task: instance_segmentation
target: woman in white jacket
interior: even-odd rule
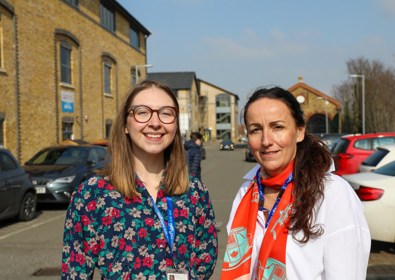
[[[252,169],[244,178],[248,180],[241,187],[235,198],[227,228],[229,236],[225,256],[221,280],[238,279],[265,279],[301,279],[306,280],[327,279],[365,279],[370,249],[370,234],[363,212],[363,207],[352,188],[341,178],[330,173],[333,167],[332,159],[323,142],[305,131],[306,125],[300,105],[293,95],[282,88],[258,88],[248,101],[244,109],[244,118],[248,133],[248,139],[251,150],[259,165]]]

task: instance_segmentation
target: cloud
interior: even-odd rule
[[[393,0],[377,0],[378,5],[379,7],[382,11],[384,15],[391,17],[395,17],[395,1]]]

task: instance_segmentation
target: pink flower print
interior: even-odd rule
[[[192,195],[190,200],[193,205],[196,205],[197,201],[197,200],[198,199],[193,196]]]
[[[100,240],[100,248],[103,249],[104,249],[105,245],[105,244],[104,240]]]
[[[74,261],[75,255],[74,251],[71,251],[70,261]]]
[[[179,247],[179,251],[181,254],[185,254],[186,252],[186,248],[185,244],[182,244],[180,248]]]
[[[90,224],[91,223],[89,218],[85,215],[82,215],[81,218],[83,225],[86,226]]]
[[[148,225],[152,227],[154,224],[155,223],[153,219],[149,218],[148,217],[145,221],[146,225]]]
[[[101,179],[97,181],[97,184],[99,188],[103,188],[105,184],[105,181],[102,179]]]
[[[98,253],[100,249],[100,245],[99,244],[95,244],[92,248],[93,253],[96,254]]]
[[[120,238],[118,242],[119,242],[119,248],[122,250],[124,248],[125,244],[125,242],[123,238]]]
[[[83,246],[85,253],[88,253],[91,248],[88,243],[89,242],[83,241]]]
[[[205,259],[205,262],[208,263],[212,260],[211,256],[209,255],[207,255]]]
[[[147,230],[146,230],[143,228],[142,227],[138,233],[141,238],[143,237],[147,237]]]
[[[153,261],[150,259],[152,258],[146,257],[143,259],[143,264],[144,266],[148,266],[150,269],[153,264]]]
[[[188,218],[189,212],[188,214],[188,210],[184,209],[181,209],[180,214],[180,216],[182,216],[186,218]]]
[[[164,190],[162,189],[160,189],[157,194],[157,198],[159,199],[163,197],[164,195]]]
[[[112,186],[108,184],[106,187],[107,190],[112,191],[114,190],[113,186]]]
[[[113,265],[113,264],[114,263],[110,263],[108,270],[109,273],[112,269]]]
[[[201,216],[200,218],[199,216],[199,225],[202,225],[205,221],[205,217]]]
[[[67,264],[63,263],[62,264],[62,273],[67,273],[69,269],[69,266]]]
[[[165,246],[165,240],[160,239],[156,239],[156,245],[160,248],[164,248]]]
[[[135,261],[134,268],[136,269],[141,267],[141,261],[139,257],[137,257]]]
[[[166,266],[169,267],[173,266],[173,260],[171,259],[166,259]]]
[[[96,201],[91,201],[87,206],[88,212],[89,212],[96,209]]]
[[[188,236],[188,243],[189,241],[192,245],[194,241],[194,237],[192,234]]]
[[[176,219],[179,215],[179,213],[178,209],[174,209],[173,214]]]
[[[130,198],[126,198],[125,196],[124,200],[125,204],[131,204],[131,199]]]
[[[197,248],[201,245],[201,241],[197,240],[195,240],[195,248]]]
[[[136,196],[132,198],[133,202],[135,202],[142,203],[142,198],[138,196]]]
[[[120,211],[116,209],[112,209],[111,216],[114,217],[118,218],[120,215]]]
[[[109,226],[107,225],[112,224],[112,217],[105,216],[107,217],[103,217],[102,220],[105,226]]]
[[[81,225],[78,221],[74,227],[75,232],[76,232],[80,233],[81,231]]]
[[[131,252],[133,249],[133,247],[129,245],[126,245],[125,250],[127,252]]]
[[[81,265],[83,265],[85,262],[85,260],[81,254],[77,254],[75,257],[75,261],[79,263]]]

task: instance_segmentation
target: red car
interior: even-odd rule
[[[378,146],[395,143],[395,133],[378,133],[374,134],[365,134],[365,135],[342,137],[337,145],[333,151],[332,156],[334,160],[336,169],[333,173],[341,176],[345,174],[353,174],[358,172],[359,165],[370,155],[373,153]]]

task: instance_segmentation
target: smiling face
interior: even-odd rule
[[[281,174],[296,156],[297,143],[303,141],[305,132],[305,127],[296,127],[295,121],[288,106],[280,100],[265,98],[261,98],[250,104],[246,113],[246,120],[248,135],[248,140],[252,153],[257,161],[266,171],[271,176],[275,176]]]
[[[177,121],[170,124],[165,124],[160,121],[157,112],[154,112],[150,120],[145,123],[140,123],[136,121],[131,112],[128,116],[125,128],[125,133],[129,135],[132,143],[132,150],[134,155],[138,157],[143,156],[143,157],[150,156],[163,156],[164,151],[173,141],[175,137],[177,129]],[[131,104],[129,104],[129,108],[136,105],[144,105],[149,107],[154,110],[160,109],[165,106],[169,106],[176,107],[171,97],[164,91],[156,87],[152,87],[138,93],[133,99]]]

